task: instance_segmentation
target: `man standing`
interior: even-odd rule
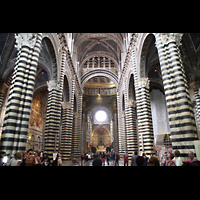
[[[131,166],[137,166],[136,161],[137,155],[137,151],[134,151],[132,157],[131,162]]]
[[[128,167],[128,153],[126,151],[123,156],[124,158],[124,166],[126,166],[127,165]]]
[[[194,153],[191,151],[189,151],[188,154],[189,160],[188,158],[185,162],[193,163],[191,162],[195,161],[199,161],[198,160],[194,158]]]

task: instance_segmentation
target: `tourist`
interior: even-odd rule
[[[9,166],[10,166],[10,162],[14,159],[14,155],[12,154],[10,154],[10,158],[7,162],[6,165]]]
[[[119,166],[119,162],[118,164],[120,157],[119,155],[116,151],[115,156],[115,166]]]
[[[143,166],[144,162],[144,160],[143,156],[137,156],[136,161],[137,166]]]
[[[181,155],[179,150],[175,150],[174,152],[174,156],[175,156],[172,160],[175,162],[176,166],[182,166],[183,164],[183,163],[180,156]]]
[[[103,152],[102,156],[100,151],[100,153],[102,161],[102,166],[105,166],[105,153]]]
[[[26,157],[24,162],[22,162],[21,166],[34,166],[38,164],[38,162],[31,150],[28,152],[28,156]]]
[[[168,149],[168,153],[174,154],[173,153],[173,152],[172,148],[170,148]]]
[[[20,166],[22,162],[22,153],[21,152],[17,152],[15,156],[16,157],[11,160],[9,165],[7,166]]]
[[[90,162],[88,153],[86,153],[85,156],[85,165],[88,166],[89,166]]]
[[[57,159],[57,166],[62,166],[62,162],[61,155],[59,152],[57,155],[56,161]]]
[[[161,166],[165,166],[165,163],[167,159],[167,152],[165,152],[160,158],[160,160]]]
[[[81,152],[81,166],[83,166],[84,162],[84,154],[85,153]]]
[[[128,166],[128,153],[126,151],[123,156],[124,158],[124,166]]]
[[[38,163],[36,164],[37,166],[41,166],[40,155],[40,153],[37,149],[34,153],[34,155]]]
[[[189,158],[184,162],[188,162],[191,163],[195,161],[199,161],[198,160],[194,158],[194,153],[191,151],[188,152],[188,156]]]
[[[43,158],[41,160],[41,165],[44,166],[50,166],[50,158],[48,156],[47,152],[44,152],[43,154]]]
[[[160,166],[160,163],[157,157],[153,156],[149,159],[149,166]]]
[[[109,164],[110,156],[109,151],[106,156],[107,163],[108,165],[109,167]]]
[[[175,157],[174,156],[172,153],[168,153],[167,156],[166,163],[165,161],[165,166],[176,166],[175,162],[171,160]]]
[[[148,156],[147,158],[145,153],[142,154],[144,155],[142,155],[144,159],[144,163],[143,166],[147,166],[148,164],[147,160],[148,162]]]
[[[102,166],[102,160],[98,158],[95,158],[93,161],[92,166]]]
[[[134,151],[131,159],[131,166],[137,166],[136,161],[137,155],[137,151]]]

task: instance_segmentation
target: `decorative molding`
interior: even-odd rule
[[[50,91],[54,89],[55,89],[59,90],[60,88],[60,84],[56,82],[58,81],[56,80],[52,80],[47,83],[48,89],[48,91]]]
[[[149,86],[150,80],[149,80],[145,78],[140,78],[138,81],[138,86],[139,88],[146,87],[148,90],[149,88]]]
[[[164,46],[165,45],[166,45],[170,43],[171,42],[176,42],[176,43],[179,47],[181,44],[180,42],[182,38],[183,34],[184,33],[160,33],[159,35]]]
[[[27,46],[31,48],[33,48],[36,42],[37,37],[37,33],[17,33],[19,34],[15,34],[16,42],[15,46],[18,50],[23,46]]]

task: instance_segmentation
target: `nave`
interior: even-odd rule
[[[63,162],[69,161],[71,153],[78,160],[81,156],[81,152],[88,152],[95,153],[101,151],[116,151],[122,156],[126,150],[130,161],[133,152],[137,151],[141,154],[159,156],[167,149],[179,150],[183,161],[187,159],[189,150],[193,152],[196,159],[200,158],[199,144],[200,120],[200,53],[200,33],[195,33],[0,33],[0,150],[8,155],[29,150],[46,151],[52,160],[54,154],[61,152]]]

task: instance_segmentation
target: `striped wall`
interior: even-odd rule
[[[157,47],[163,79],[163,83],[164,87],[169,119],[171,134],[172,144],[173,150],[177,149],[181,152],[181,156],[184,161],[188,156],[188,151],[195,151],[193,140],[197,138],[197,133],[194,115],[191,105],[191,102],[188,90],[188,87],[182,62],[178,45],[179,41],[178,40],[176,44],[177,37],[172,38],[172,35],[167,35],[170,40],[166,41],[165,37],[161,34],[155,34]]]
[[[19,50],[14,70],[13,77],[10,90],[9,95],[6,112],[4,120],[1,142],[0,147],[1,145],[1,150],[6,151],[7,154],[14,154],[18,151],[24,151],[26,148],[27,135],[28,131],[30,113],[34,87],[35,83],[35,78],[37,70],[38,59],[41,45],[42,35],[39,33],[32,37],[32,34],[19,34],[16,37],[18,50]]]

